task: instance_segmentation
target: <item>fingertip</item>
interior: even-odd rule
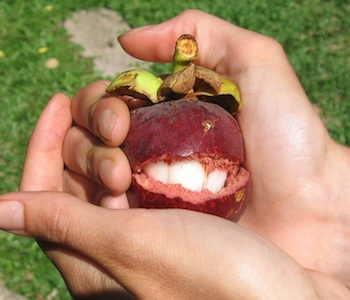
[[[106,92],[106,88],[108,87],[109,83],[108,81],[100,80],[91,83],[83,87],[79,90],[76,93],[73,97],[72,102],[72,113],[75,123],[87,129],[89,129],[91,114],[90,112],[92,108],[101,98],[105,96]]]
[[[99,168],[98,176],[100,181],[111,191],[115,194],[121,194],[127,191],[130,186],[131,182],[131,176],[132,176],[130,167],[129,162],[127,158],[122,151],[118,148],[115,153],[115,156],[111,158],[107,158],[101,161]]]
[[[94,133],[102,139],[106,145],[113,147],[120,146],[124,141],[126,137],[129,130],[130,122],[130,114],[129,110],[127,106],[123,101],[116,97],[110,96],[106,97],[97,103],[92,114],[92,121],[91,121]]]
[[[44,109],[36,125],[29,142],[27,153],[20,185],[20,190],[60,190],[62,181],[59,177],[63,169],[62,152],[62,147],[64,138],[72,123],[71,104],[69,97],[61,93],[53,96]]]
[[[11,232],[16,233],[16,232],[21,233],[23,232],[25,227],[24,220],[24,208],[23,204],[19,201],[15,200],[9,200],[7,199],[3,201],[0,201],[0,229],[3,230]]]
[[[157,25],[145,25],[147,26],[136,27],[138,28],[133,28],[130,30],[119,35],[117,39],[118,39],[119,42],[122,42],[125,37],[129,37],[133,35],[134,34],[141,33],[139,32],[144,32]]]
[[[129,128],[130,116],[129,110],[126,104],[121,99],[106,93],[106,89],[111,82],[101,80],[89,84],[78,91],[73,98],[72,103],[72,112],[75,123],[80,126],[86,129],[99,138],[107,145],[113,147],[119,146],[124,140],[127,134]]]
[[[113,110],[109,109],[104,109],[99,115],[97,118],[96,125],[96,129],[102,139],[107,142],[113,141],[113,134],[115,130],[114,129],[116,125],[117,117],[117,115]]]
[[[60,141],[72,123],[71,106],[71,102],[69,97],[65,94],[61,93],[58,93],[53,95],[43,110],[36,125],[35,129],[31,138],[31,142],[34,139],[36,143],[41,141],[45,145],[47,139],[42,140],[42,135],[47,135],[45,134],[53,132],[56,133],[48,136],[53,138],[51,139],[56,139],[59,132]],[[61,124],[58,128],[57,124]]]
[[[100,206],[105,208],[112,209],[126,209],[130,208],[129,203],[127,197],[125,193],[122,193],[124,194],[118,196],[108,195],[102,198],[100,204]]]

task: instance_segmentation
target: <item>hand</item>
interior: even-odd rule
[[[335,225],[342,226],[336,213],[343,209],[346,203],[344,198],[348,190],[331,204],[327,212],[317,210],[319,206],[324,205],[323,197],[314,200],[313,195],[307,195],[307,188],[322,188],[326,182],[327,197],[334,196],[340,186],[346,187],[344,174],[347,174],[338,160],[348,160],[348,150],[334,144],[330,139],[318,118],[314,113],[280,47],[270,39],[242,29],[218,19],[199,12],[187,12],[164,24],[125,35],[120,40],[127,51],[140,58],[152,60],[170,61],[174,40],[184,31],[195,34],[201,48],[200,64],[213,68],[237,82],[241,89],[244,108],[239,119],[245,138],[247,153],[247,164],[253,179],[253,198],[241,224],[262,234],[293,255],[303,264],[304,256],[317,245],[311,237],[307,241],[309,245],[303,245],[303,236],[289,236],[290,240],[283,238],[292,229],[302,232],[310,228],[303,226],[312,224],[310,234],[320,232],[320,217],[328,217],[332,222],[328,223],[327,234],[332,235]],[[69,200],[72,204],[72,209],[56,200],[57,194],[53,193],[50,204],[60,207],[59,211],[65,221],[56,224],[48,223],[48,230],[42,230],[35,220],[26,223],[25,233],[65,244],[83,254],[93,262],[99,261],[98,269],[115,276],[125,286],[136,294],[151,292],[149,287],[142,286],[152,283],[157,291],[157,284],[168,278],[154,278],[158,259],[160,264],[165,271],[174,271],[180,265],[193,275],[191,283],[186,280],[187,284],[196,291],[197,278],[202,278],[199,271],[204,269],[198,262],[197,254],[186,257],[194,266],[190,267],[183,256],[176,255],[170,245],[179,246],[179,241],[187,240],[200,247],[205,257],[217,256],[218,250],[214,244],[219,245],[224,257],[226,252],[242,254],[242,250],[251,249],[252,256],[248,254],[234,256],[238,261],[233,261],[229,258],[223,271],[221,267],[211,268],[213,260],[203,260],[209,272],[207,282],[213,282],[222,277],[214,275],[227,273],[229,284],[235,276],[241,281],[245,274],[236,271],[245,267],[258,273],[263,269],[271,271],[265,278],[274,282],[281,265],[290,267],[291,276],[300,276],[302,284],[308,286],[310,282],[298,265],[282,252],[266,241],[232,223],[214,217],[186,211],[146,211],[142,210],[118,211],[108,211],[113,218],[117,217],[124,226],[124,233],[107,218],[107,211],[74,198]],[[87,246],[88,238],[83,230],[90,224],[98,223],[94,213],[104,220],[108,231],[103,242],[103,236],[100,231],[101,243],[105,248],[112,236],[118,236],[118,246],[103,249],[110,249],[110,256],[103,252],[103,257],[98,255],[100,244]],[[130,271],[132,267],[119,266],[124,262],[113,258],[120,244],[123,244],[123,239],[130,244],[120,245],[125,260],[137,250],[143,249],[145,255],[141,257],[132,257],[132,262],[140,262],[135,266],[143,266],[148,263],[149,268],[127,272],[123,275],[111,272],[100,261],[104,261],[109,265],[114,262],[117,269]],[[50,212],[46,209],[42,198],[47,199],[47,194],[39,194],[35,200],[25,203],[25,211],[28,216],[32,213],[46,218]],[[315,265],[315,269],[328,269],[344,281],[347,266],[338,267],[338,263],[334,260],[327,264],[326,257],[322,251],[317,251],[316,255],[324,265]],[[155,34],[165,38],[161,47],[153,44],[149,38]],[[130,285],[139,283],[144,270],[149,270],[149,281],[135,287]],[[304,255],[297,256],[293,252],[294,239],[303,249]],[[311,273],[317,286],[323,288],[322,275]],[[13,197],[23,199],[34,198],[34,194],[21,194]],[[77,219],[83,221],[84,226],[67,226]],[[222,232],[222,236],[206,235],[216,228]],[[176,281],[162,283],[178,291]],[[157,236],[154,232],[165,233],[170,222],[172,235],[161,234]],[[182,242],[179,252],[189,254],[188,248]],[[270,253],[271,257],[262,257],[261,245]],[[346,244],[341,248],[333,243],[329,246],[340,252],[346,248]],[[213,36],[213,30],[221,29],[216,37],[211,40],[205,36]],[[227,53],[231,54],[235,62],[226,63]],[[223,45],[223,41],[229,41],[227,45],[221,49],[212,49],[217,45]],[[221,239],[228,236],[235,237],[225,244]],[[320,157],[315,157],[313,150],[322,149]],[[198,225],[199,230],[194,233],[191,229],[193,223]],[[214,236],[209,245],[204,242],[207,236]],[[294,180],[291,187],[289,177],[285,178],[286,170]],[[166,214],[176,214],[168,221],[164,221]],[[139,237],[140,233],[145,234],[152,241]],[[256,257],[256,269],[249,263],[249,259],[255,262]],[[345,230],[341,227],[338,234],[344,236]],[[246,237],[241,243],[237,244],[237,238]],[[261,114],[264,108],[269,111],[269,115]],[[199,289],[208,295],[210,284],[207,289]],[[86,168],[78,168],[81,173],[87,173]],[[284,94],[286,90],[293,91],[292,95]],[[208,59],[211,53],[216,53],[216,57]],[[298,223],[292,218],[297,212]],[[226,270],[232,263],[232,273]],[[79,183],[76,179],[75,190],[78,190]],[[75,143],[67,135],[67,142]],[[90,177],[94,179],[94,171],[90,171]],[[297,288],[292,284],[292,291],[297,292]],[[228,290],[232,293],[235,286],[231,286]],[[144,50],[138,49],[136,45],[142,45]],[[198,19],[196,25],[192,24],[193,19]],[[169,239],[176,243],[165,244]],[[247,49],[254,49],[253,53],[248,53]],[[307,184],[303,187],[302,180],[306,180]],[[346,215],[341,221],[347,223]],[[96,241],[96,235],[92,234],[92,239]],[[336,205],[344,205],[337,210]],[[306,205],[306,213],[301,209]],[[247,261],[239,261],[246,256]],[[56,216],[57,210],[50,213]],[[230,43],[231,35],[235,39]],[[221,287],[227,287],[224,281]],[[43,209],[35,211],[34,207]],[[74,212],[82,214],[77,217]],[[258,279],[256,287],[261,283]],[[83,210],[88,210],[85,216]],[[279,226],[283,222],[286,226]],[[127,234],[132,231],[134,235]],[[331,279],[328,284],[333,284]],[[306,168],[304,162],[308,163]]]
[[[214,297],[236,299],[264,299],[273,297],[282,298],[289,289],[291,299],[310,297],[316,298],[317,285],[313,283],[313,277],[318,278],[317,282],[326,282],[327,288],[334,286],[337,293],[340,287],[333,280],[320,274],[307,273],[287,255],[267,241],[235,224],[214,216],[183,210],[111,210],[92,205],[88,201],[63,192],[64,181],[70,182],[71,177],[63,174],[62,147],[64,137],[71,123],[69,99],[63,95],[55,95],[41,115],[30,142],[21,185],[22,189],[36,189],[44,191],[10,194],[0,197],[0,227],[15,233],[32,236],[38,239],[40,245],[62,274],[74,298],[95,299],[130,299],[134,297],[125,291],[122,286],[139,298],[154,299],[155,295],[162,299],[210,299]],[[287,272],[292,275],[278,285],[266,291],[265,286],[279,281],[280,272]],[[295,282],[295,276],[300,279]]]
[[[337,144],[331,139],[321,121],[306,96],[281,46],[273,39],[237,27],[233,25],[200,12],[189,11],[172,20],[158,26],[147,27],[122,36],[120,41],[124,49],[130,54],[138,58],[152,61],[167,62],[171,60],[174,42],[179,35],[185,32],[194,34],[200,47],[199,64],[215,70],[219,73],[230,78],[239,85],[242,96],[243,109],[238,118],[244,136],[247,168],[252,174],[252,199],[240,224],[264,236],[291,255],[303,266],[330,274],[350,287],[350,271],[347,253],[350,249],[350,234],[348,230],[350,221],[350,207],[349,166],[350,154],[348,149]]]

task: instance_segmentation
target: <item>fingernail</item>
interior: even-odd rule
[[[99,177],[103,184],[109,188],[113,185],[113,183],[112,179],[114,178],[113,175],[112,175],[116,167],[116,163],[112,160],[110,159],[103,159],[105,160],[101,161],[99,168]]]
[[[102,137],[103,137],[108,140],[111,140],[113,129],[115,125],[116,119],[117,118],[115,113],[112,111],[108,109],[102,112],[99,117],[97,123],[98,130]]]
[[[145,26],[134,28],[122,34],[118,37],[118,39],[123,36],[128,35],[129,35],[140,32],[146,30],[147,30],[152,27],[154,27],[154,25],[147,25]]]
[[[112,209],[125,209],[129,208],[129,204],[127,198],[125,194],[121,194],[123,195],[116,196],[108,195],[102,198],[100,202],[100,206],[105,208]]]
[[[23,204],[19,202],[15,201],[4,201],[0,202],[0,229],[7,231],[20,231],[24,229],[24,213]]]

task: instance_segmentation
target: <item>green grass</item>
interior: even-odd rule
[[[269,1],[223,0],[219,1],[205,0],[189,0],[167,1],[163,0],[105,1],[91,0],[85,1],[3,0],[0,4],[0,159],[0,193],[17,190],[28,139],[41,110],[52,94],[56,92],[64,92],[71,95],[79,88],[89,82],[102,77],[92,69],[92,60],[81,56],[81,48],[69,42],[69,38],[62,27],[62,22],[74,12],[83,9],[95,9],[106,7],[118,11],[132,27],[161,22],[174,16],[185,9],[196,8],[204,10],[236,24],[276,38],[284,47],[309,97],[319,108],[333,138],[343,144],[350,145],[350,70],[350,50],[348,30],[350,26],[350,3],[342,0],[312,0],[296,1],[274,0]],[[63,282],[54,268],[40,251],[34,241],[0,232],[0,278],[7,286],[31,299],[41,296],[45,299],[69,299]],[[61,64],[55,69],[45,68],[45,62],[52,57],[57,58]],[[46,53],[39,53],[39,48],[48,48]],[[48,9],[48,5],[52,6],[52,10]],[[153,68],[159,70],[159,65]]]

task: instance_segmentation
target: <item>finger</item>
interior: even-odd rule
[[[119,195],[123,193],[129,188],[131,181],[131,171],[128,159],[120,148],[111,148],[103,145],[99,140],[84,129],[80,127],[72,127],[67,133],[63,148],[63,155],[66,166],[71,171],[87,177],[92,180],[101,184],[114,194]]]
[[[72,122],[71,113],[70,100],[65,94],[56,94],[49,102],[43,111],[34,130],[29,143],[20,186],[20,190],[26,191],[41,190],[62,190],[62,177],[63,171],[62,148],[64,137]]]
[[[138,224],[137,209],[133,219],[127,212],[132,210],[122,210],[125,214],[115,214],[118,210],[109,210],[90,204],[68,194],[60,192],[38,192],[36,193],[13,193],[0,196],[0,228],[14,233],[32,237],[38,240],[62,246],[78,254],[77,258],[84,257],[84,261],[90,261],[106,274],[110,275],[115,279],[119,279],[119,275],[123,274],[123,279],[119,281],[124,287],[123,281],[128,280],[124,277],[128,272],[125,267],[132,263],[132,256],[138,257],[140,252],[136,252],[129,248],[134,243],[128,238],[129,233],[125,231],[131,223]],[[55,261],[64,268],[68,266],[69,260],[63,257],[63,261]],[[131,257],[127,254],[130,250]]]
[[[67,169],[66,168],[64,179],[65,192],[67,192],[81,199],[106,208],[115,209],[124,209],[129,208],[129,205],[127,197],[125,193],[119,194],[115,194],[106,188],[104,186],[89,179],[85,175],[80,175]]]
[[[72,113],[74,121],[79,125],[85,128],[104,141],[104,143],[110,146],[119,146],[124,140],[129,129],[130,118],[128,106],[118,98],[107,95],[105,91],[109,83],[106,81],[97,81],[86,86],[77,92],[72,101]]]
[[[138,28],[120,36],[119,41],[126,52],[140,59],[159,62],[171,62],[174,51],[175,40],[184,33],[188,33],[194,35],[198,43],[199,49],[198,63],[204,66],[217,71],[223,75],[231,75],[240,69],[244,69],[246,65],[251,63],[252,57],[260,58],[261,62],[266,62],[267,57],[273,57],[273,53],[264,53],[264,58],[260,53],[260,38],[272,43],[273,40],[254,32],[239,27],[219,18],[201,11],[193,10],[187,10],[174,18],[157,25],[149,26]]]

